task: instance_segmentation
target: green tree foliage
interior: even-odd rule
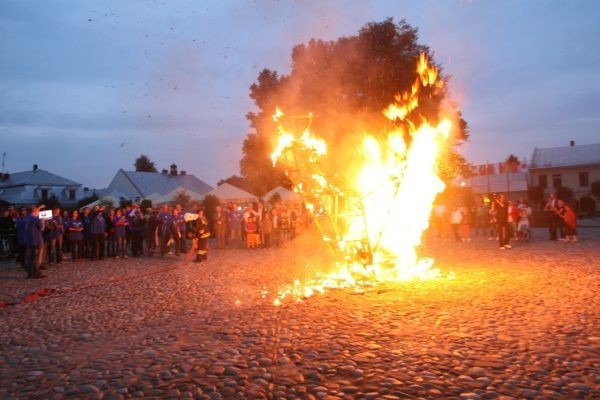
[[[136,173],[137,172],[158,172],[155,166],[155,163],[151,161],[147,155],[142,154],[136,159],[134,164]]]
[[[288,115],[300,115],[315,114],[311,129],[330,143],[336,144],[336,156],[329,167],[333,171],[344,170],[354,156],[357,141],[361,133],[368,132],[375,134],[389,129],[393,124],[383,115],[382,110],[393,101],[395,95],[409,90],[416,78],[416,65],[420,52],[424,53],[432,60],[430,48],[418,43],[417,30],[402,20],[396,24],[391,18],[381,22],[374,22],[366,25],[354,36],[340,38],[334,41],[311,40],[292,49],[292,68],[289,76],[267,69],[261,71],[255,84],[250,87],[250,95],[259,111],[247,113],[247,117],[254,131],[248,134],[243,145],[243,157],[240,163],[241,174],[256,194],[261,195],[279,184],[290,188],[290,183],[280,169],[273,167],[269,156],[273,148],[276,126],[271,117],[277,105]],[[408,115],[405,123],[418,124],[425,118],[434,123],[438,122],[442,107],[448,110],[446,85],[442,88],[423,88],[419,95],[419,107]],[[444,163],[448,178],[454,176],[467,166],[462,156],[452,149],[444,153]],[[468,139],[468,127],[458,110],[454,111],[457,129],[454,133],[453,143],[458,144]],[[300,130],[306,127],[307,120],[298,120],[290,129]]]
[[[507,158],[506,161],[505,159],[506,164],[510,165],[514,165],[519,164],[519,160],[515,155],[511,153]]]

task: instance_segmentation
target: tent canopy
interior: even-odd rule
[[[216,197],[223,203],[227,202],[240,203],[254,202],[258,201],[258,197],[253,195],[252,194],[225,182],[216,188],[207,193],[206,195],[211,195]]]
[[[281,186],[279,186],[264,194],[263,198],[268,201],[273,195],[278,194],[283,202],[297,203],[301,203],[301,197],[295,192],[285,188]]]

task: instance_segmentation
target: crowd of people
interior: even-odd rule
[[[437,237],[453,238],[455,241],[470,242],[472,234],[476,236],[482,235],[487,236],[489,240],[497,240],[501,250],[511,249],[511,240],[520,241],[529,241],[531,237],[531,230],[533,209],[524,198],[516,202],[506,199],[504,194],[493,195],[490,199],[479,198],[477,204],[473,207],[454,205],[449,209],[442,203],[435,204],[432,216],[432,223]],[[577,242],[577,219],[575,211],[567,202],[556,198],[555,193],[551,193],[543,211],[547,220],[550,240],[561,240],[567,243]]]
[[[278,247],[295,238],[299,229],[312,225],[310,213],[302,212],[300,206],[287,208],[279,204],[265,206],[262,201],[242,208],[230,203],[225,207],[218,206],[208,216],[199,205],[192,210],[183,210],[180,205],[142,209],[135,203],[121,208],[87,207],[71,211],[58,209],[43,210],[43,206],[4,210],[0,219],[0,256],[7,258],[15,257],[31,278],[44,278],[40,270],[52,263],[78,262],[85,259],[93,261],[108,258],[115,259],[144,256],[189,255],[199,262],[206,260],[209,248],[261,248]],[[524,200],[513,202],[501,194],[488,199],[480,198],[474,208],[454,205],[449,209],[442,203],[435,204],[432,215],[432,227],[437,236],[464,242],[471,242],[471,234],[488,236],[488,240],[497,240],[501,250],[511,249],[511,240],[529,240],[531,236],[532,207]],[[552,193],[545,205],[550,240],[562,240],[568,243],[577,241],[577,217],[572,207]]]
[[[198,206],[187,212],[179,205],[141,210],[137,203],[120,208],[105,208],[99,205],[70,212],[59,208],[44,211],[44,206],[5,210],[0,218],[1,255],[6,258],[16,258],[31,279],[43,278],[41,271],[47,265],[53,263],[78,262],[86,259],[91,261],[111,258],[115,259],[141,256],[192,255],[197,263],[206,260],[212,236],[213,247],[217,249],[232,248],[261,248],[278,247],[293,239],[297,235],[299,227],[309,222],[298,208],[287,208],[279,204],[265,207],[264,203],[260,202],[243,208],[229,204],[225,207],[217,206],[212,214],[207,217],[203,208]]]

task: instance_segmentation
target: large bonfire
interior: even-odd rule
[[[272,161],[284,169],[293,183],[295,191],[301,195],[308,210],[312,213],[325,241],[336,256],[336,268],[334,272],[320,275],[311,280],[292,284],[280,289],[274,304],[278,305],[289,298],[299,300],[330,288],[352,288],[359,290],[373,283],[417,279],[429,279],[439,275],[439,270],[433,268],[433,259],[419,257],[418,251],[424,231],[428,228],[428,223],[435,197],[444,189],[438,168],[440,154],[447,145],[451,124],[446,118],[434,125],[424,118],[416,125],[405,117],[419,108],[419,92],[427,87],[434,90],[444,87],[438,69],[430,65],[425,55],[421,53],[417,66],[417,77],[409,91],[396,95],[395,101],[381,112],[390,120],[389,130],[362,135],[360,146],[354,149],[354,162],[342,171],[327,171],[328,159],[336,157],[335,143],[330,143],[309,128],[314,115],[288,116],[278,108],[273,116],[278,128],[276,146],[272,154]],[[304,129],[298,130],[298,124],[289,124],[297,129],[286,128],[286,120],[305,120]]]

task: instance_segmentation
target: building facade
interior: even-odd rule
[[[36,163],[31,170],[9,174],[3,174],[0,180],[0,200],[12,205],[19,206],[28,206],[37,205],[54,198],[65,208],[73,208],[84,196],[84,192],[81,184],[51,173],[45,170],[40,169]]]
[[[600,144],[575,145],[572,141],[570,146],[547,148],[534,148],[530,168],[530,186],[543,188],[546,198],[551,192],[555,192],[561,188],[569,188],[573,193],[574,198],[580,201],[584,198],[592,198],[591,191],[591,184],[596,181],[600,181]]]
[[[188,174],[184,171],[177,172],[177,165],[172,165],[170,171],[164,170],[161,172],[143,172],[119,170],[109,185],[107,189],[114,190],[124,193],[128,196],[128,200],[139,201],[152,195],[165,195],[177,189],[182,189],[202,195],[204,195],[214,188],[192,174]]]

